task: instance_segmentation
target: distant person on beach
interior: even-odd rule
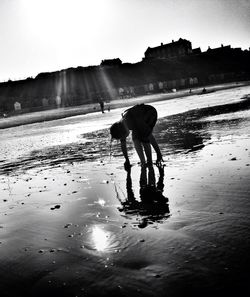
[[[105,102],[101,101],[99,102],[102,113],[104,113],[104,103]]]
[[[152,133],[152,132],[157,120],[157,112],[155,108],[150,105],[140,104],[126,110],[122,115],[122,119],[111,126],[110,131],[112,139],[120,140],[121,144],[121,148],[125,159],[124,167],[127,171],[131,167],[129,159],[127,150],[126,139],[129,134],[130,130],[132,131],[132,137],[135,148],[140,159],[141,165],[143,166],[147,165],[150,166],[153,164],[152,160],[152,156],[151,145],[152,145],[157,155],[156,165],[160,165],[162,161],[162,155],[159,147]]]

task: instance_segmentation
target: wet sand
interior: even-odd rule
[[[129,152],[133,166],[129,175],[123,168],[123,160],[118,144],[114,143],[110,158],[108,129],[93,131],[83,135],[84,143],[62,144],[32,151],[12,162],[0,162],[0,282],[1,296],[15,297],[24,296],[189,296],[247,296],[250,292],[249,278],[250,218],[249,184],[250,168],[250,99],[243,99],[223,106],[207,106],[160,118],[155,129],[155,134],[163,153],[165,161],[164,167],[144,170],[137,164],[138,158],[130,144]],[[156,188],[146,191],[139,185],[154,184]]]

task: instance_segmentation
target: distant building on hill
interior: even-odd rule
[[[222,44],[221,43],[221,47],[211,49],[209,46],[206,52],[206,53],[213,54],[227,54],[232,51],[231,46],[229,45],[225,46]]]
[[[101,64],[99,65],[104,66],[118,66],[122,65],[122,61],[118,58],[114,58],[116,59],[108,59],[102,60]]]
[[[165,44],[161,43],[161,45],[153,48],[149,47],[148,48],[145,53],[145,57],[144,60],[147,59],[163,59],[176,58],[182,56],[189,55],[187,54],[192,54],[192,46],[191,42],[185,39],[181,38],[177,41],[172,40],[172,43]]]
[[[192,49],[192,53],[193,55],[197,55],[201,54],[201,49],[199,46],[198,48]]]

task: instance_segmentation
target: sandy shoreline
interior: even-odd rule
[[[8,128],[12,127],[40,122],[47,121],[80,115],[96,112],[100,112],[100,108],[98,104],[89,104],[76,107],[69,107],[63,108],[30,113],[22,114],[16,116],[4,118],[0,118],[0,129]],[[189,93],[189,89],[181,90],[174,93],[166,93],[147,95],[139,97],[126,99],[121,99],[112,101],[107,104],[105,108],[108,106],[112,109],[117,108],[127,107],[136,104],[143,103],[147,103],[184,97],[196,94],[200,94],[203,88],[202,86],[197,88],[193,88],[191,94]],[[242,86],[249,85],[249,82],[236,82],[232,83],[228,83],[219,85],[206,86],[207,92],[214,91],[224,90],[228,89]]]
[[[160,118],[155,131],[166,162],[163,172],[154,166],[153,171],[146,179],[154,178],[168,202],[158,208],[140,200],[140,179],[146,175],[137,163],[138,159],[131,146],[129,152],[133,166],[130,175],[123,169],[123,159],[117,143],[113,145],[111,159],[109,153],[107,129],[83,135],[87,140],[81,144],[60,145],[34,152],[8,167],[1,166],[0,185],[0,282],[1,296],[7,297],[46,296],[161,296],[177,297],[182,296],[248,296],[250,292],[249,280],[250,216],[249,185],[250,167],[249,129],[250,125],[249,103],[244,105],[240,102],[231,103],[229,111],[211,107],[192,110],[176,115]]]

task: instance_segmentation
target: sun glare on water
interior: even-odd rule
[[[104,199],[100,198],[99,198],[97,202],[100,206],[105,206],[106,202]]]
[[[94,226],[92,230],[92,241],[93,239],[94,248],[98,251],[103,252],[108,248],[109,244],[109,236],[108,232],[107,232],[99,227],[100,226]]]

